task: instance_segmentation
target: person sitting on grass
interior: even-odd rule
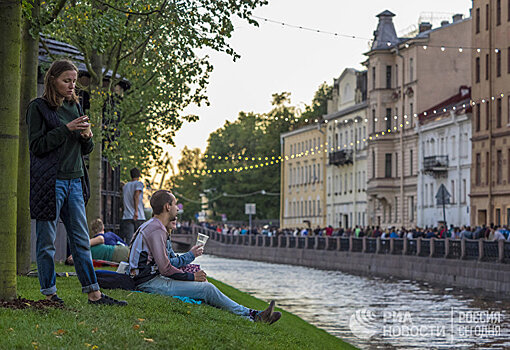
[[[275,301],[271,301],[269,307],[262,311],[250,309],[231,300],[212,284],[207,282],[206,273],[201,270],[194,273],[185,272],[173,266],[167,254],[167,248],[168,229],[176,229],[178,207],[176,198],[167,190],[158,190],[152,196],[150,202],[154,214],[153,218],[143,224],[136,232],[131,245],[129,262],[131,274],[138,290],[146,292],[170,296],[178,296],[204,300],[208,304],[231,312],[237,315],[246,317],[253,321],[271,324],[279,320],[281,316],[281,312],[274,312]],[[199,247],[191,251],[195,258],[203,253],[203,247]]]
[[[121,238],[112,232],[104,232],[104,225],[101,219],[98,218],[91,223],[90,228],[91,237],[90,242],[92,258],[95,260],[103,260],[117,262],[127,261],[129,257],[129,249]]]

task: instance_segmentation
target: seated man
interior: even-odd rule
[[[153,218],[143,224],[138,230],[133,238],[129,260],[131,274],[138,289],[147,292],[170,296],[178,296],[204,300],[207,304],[227,310],[238,315],[247,317],[252,320],[271,324],[277,321],[281,316],[281,312],[274,312],[274,301],[272,301],[267,309],[263,311],[252,310],[233,301],[226,296],[213,285],[207,281],[205,272],[201,270],[194,273],[185,272],[173,266],[167,254],[166,245],[168,234],[168,228],[176,228],[177,214],[178,210],[176,198],[167,190],[159,190],[152,195],[150,202],[154,214]],[[203,253],[202,247],[195,246],[183,259],[182,263],[187,263],[191,255],[195,258]]]
[[[90,234],[92,238],[90,239],[91,253],[93,260],[103,260],[117,262],[127,261],[129,257],[129,249],[121,238],[112,232],[104,232],[104,225],[101,219],[98,218],[91,223],[91,227]]]

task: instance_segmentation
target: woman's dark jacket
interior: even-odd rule
[[[61,146],[49,152],[37,155],[30,151],[30,211],[32,219],[47,221],[52,221],[56,219],[56,188],[57,173],[59,166],[60,151]],[[45,100],[41,98],[37,98],[30,103],[36,103],[43,118],[48,131],[52,130],[63,125],[58,116],[56,111],[50,108]],[[90,196],[90,184],[87,170],[82,154],[82,165],[84,176],[81,178],[84,200],[86,204]],[[80,105],[77,105],[81,115],[84,115]]]

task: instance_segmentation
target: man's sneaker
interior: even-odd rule
[[[57,294],[53,294],[51,298],[48,300],[62,304],[64,304],[64,300],[59,297],[58,296]]]
[[[109,305],[124,306],[128,305],[126,301],[119,300],[121,301],[112,298],[102,293],[101,294],[101,298],[95,301],[93,301],[89,299],[88,302],[89,304],[98,305]]]
[[[275,304],[275,300],[271,301],[267,309],[260,311],[255,315],[254,319],[256,322],[260,322],[269,323],[271,320],[271,316],[273,315]]]
[[[281,313],[281,312],[276,311],[278,312],[274,312],[271,316],[269,322],[269,324],[272,324],[276,322],[280,319],[282,314]]]

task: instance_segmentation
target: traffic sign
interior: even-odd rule
[[[441,184],[435,197],[436,197],[436,204],[439,205],[450,204],[450,198],[451,196],[444,185],[445,184]]]
[[[245,214],[250,215],[252,215],[256,214],[256,204],[254,203],[245,203]]]

